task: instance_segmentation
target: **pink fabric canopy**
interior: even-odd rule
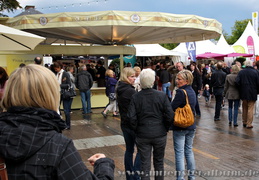
[[[207,53],[197,55],[196,58],[197,59],[201,59],[216,58],[217,59],[227,57],[227,55],[225,54],[220,54],[216,53],[206,52]]]
[[[254,55],[252,54],[238,53],[231,53],[226,55],[228,56],[226,57],[251,57]]]
[[[237,53],[222,54],[207,52],[206,53],[197,55],[196,58],[197,59],[207,59],[211,58],[218,59],[223,59],[225,57],[252,57],[253,55],[253,54]]]

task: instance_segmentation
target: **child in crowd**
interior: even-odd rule
[[[210,88],[208,84],[206,84],[204,88],[203,94],[202,94],[205,98],[206,105],[208,105],[210,100]]]

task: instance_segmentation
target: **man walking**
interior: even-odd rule
[[[239,91],[240,89],[240,98],[242,101],[242,115],[243,127],[245,127],[249,129],[253,128],[252,121],[253,123],[254,106],[257,99],[257,96],[259,88],[259,72],[255,69],[253,67],[253,63],[251,60],[247,60],[244,62],[245,68],[238,73],[236,80],[236,86],[237,84]]]
[[[217,67],[215,71],[212,74],[211,78],[211,82],[213,89],[213,93],[215,97],[216,101],[215,111],[214,120],[215,121],[219,121],[220,119],[221,103],[222,105],[223,100],[224,86],[226,77],[226,73],[222,71],[223,66],[223,62],[221,61],[217,63]]]
[[[81,97],[82,106],[83,110],[83,114],[91,113],[91,101],[90,96],[91,98],[91,92],[90,90],[93,84],[93,79],[91,75],[87,70],[87,69],[86,65],[82,65],[81,68],[81,70],[76,76],[75,84],[78,89],[79,89]],[[87,105],[86,107],[86,103],[87,101]]]
[[[159,76],[159,79],[162,85],[162,91],[165,92],[170,101],[171,101],[172,97],[171,92],[169,88],[171,84],[170,81],[171,83],[171,74],[167,71],[166,64],[165,62],[161,62],[160,65],[160,70],[159,70],[157,75]]]

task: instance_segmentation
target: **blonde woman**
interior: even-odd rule
[[[135,77],[135,73],[134,69],[130,67],[127,67],[122,70],[116,91],[118,105],[121,118],[121,127],[123,134],[126,146],[126,149],[124,157],[125,172],[130,172],[131,174],[126,173],[126,179],[128,180],[135,179],[139,179],[139,177],[136,171],[140,171],[140,157],[138,152],[135,157],[134,159],[135,142],[136,136],[134,131],[130,128],[129,119],[127,116],[128,110],[132,95],[136,93],[134,86],[133,86],[136,78]]]
[[[90,172],[86,167],[74,145],[72,140],[68,138],[61,133],[66,127],[65,123],[57,112],[59,107],[60,94],[59,89],[59,84],[54,74],[47,68],[35,64],[31,64],[24,67],[16,69],[10,76],[6,87],[6,91],[1,102],[1,106],[7,111],[0,114],[0,156],[4,158],[8,171],[8,177],[11,179],[84,179],[114,179],[114,162],[103,154],[95,154],[87,160],[94,166],[95,175]]]
[[[228,112],[229,126],[231,126],[233,121],[234,128],[235,127],[239,126],[238,125],[237,121],[239,104],[240,104],[240,99],[239,90],[235,83],[236,78],[238,73],[241,69],[237,64],[233,65],[231,69],[232,69],[231,74],[228,74],[226,77],[224,88],[224,90],[225,98],[228,99]],[[234,112],[233,109],[233,105],[234,107]]]
[[[114,71],[110,69],[108,69],[105,74],[106,88],[106,95],[109,99],[109,103],[108,104],[102,113],[102,115],[106,118],[109,111],[113,112],[113,117],[117,117],[118,116],[117,109],[117,105],[115,93],[115,87],[117,83],[117,81],[114,77]]]
[[[194,173],[195,171],[195,163],[194,154],[192,149],[193,141],[195,135],[196,125],[194,121],[194,124],[186,128],[184,128],[178,127],[174,125],[172,126],[175,157],[175,161],[176,171],[177,180],[181,180],[184,179],[185,174],[188,174],[188,179],[195,179]],[[178,107],[184,107],[186,104],[186,97],[183,88],[186,92],[188,97],[188,100],[194,115],[195,111],[196,99],[196,95],[193,89],[192,90],[193,76],[190,70],[183,70],[179,72],[178,73],[176,77],[176,82],[178,89],[176,90],[176,94],[174,99],[171,104],[172,107],[174,112]],[[186,158],[187,168],[187,172],[185,169],[185,160]]]
[[[137,92],[141,91],[140,81],[140,77],[139,76],[141,72],[141,68],[137,66],[134,67],[135,73],[136,78],[134,84],[135,89]]]

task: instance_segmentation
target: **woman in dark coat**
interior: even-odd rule
[[[194,154],[192,149],[193,141],[195,134],[196,125],[194,121],[194,124],[186,128],[183,128],[172,125],[173,134],[173,138],[175,155],[175,163],[177,175],[177,180],[181,180],[184,179],[185,171],[185,165],[184,163],[186,158],[188,177],[189,180],[195,179],[194,175],[195,169],[195,163]],[[193,81],[193,77],[192,73],[188,70],[181,70],[177,75],[176,81],[178,89],[176,90],[176,94],[174,99],[171,104],[173,111],[174,111],[179,107],[183,108],[186,104],[186,97],[184,92],[182,89],[186,91],[188,98],[189,103],[194,115],[195,109],[196,99],[196,95],[194,91],[191,86],[191,85]]]
[[[153,153],[153,157],[154,171],[159,173],[155,174],[155,180],[162,180],[164,177],[164,157],[167,137],[167,133],[171,125],[173,118],[173,112],[169,102],[168,98],[164,92],[158,91],[152,88],[155,81],[155,72],[150,69],[143,69],[140,74],[140,85],[142,90],[136,94],[133,94],[128,113],[128,116],[130,120],[130,124],[132,128],[136,133],[136,142],[138,150],[140,154],[141,162],[141,180],[150,180],[151,161],[152,151]]]
[[[130,67],[127,67],[122,70],[121,74],[116,91],[117,100],[120,114],[121,118],[121,127],[123,134],[126,146],[126,149],[124,157],[125,172],[129,172],[132,174],[126,173],[126,179],[129,180],[134,180],[139,178],[139,175],[135,172],[140,171],[140,157],[138,151],[137,153],[134,160],[134,154],[135,140],[136,136],[134,131],[130,128],[130,121],[128,117],[127,116],[128,110],[132,95],[136,93],[135,89],[133,85],[135,81],[135,73],[134,69]]]
[[[24,179],[28,180],[35,179],[50,179],[56,180],[63,179],[76,180],[74,179],[91,180],[103,179],[109,180],[114,179],[114,164],[113,160],[106,158],[104,154],[96,154],[88,159],[90,163],[94,166],[94,174],[86,167],[74,145],[72,140],[68,138],[61,133],[66,127],[65,123],[57,112],[59,107],[60,92],[59,91],[59,84],[53,73],[47,68],[35,64],[31,64],[24,67],[16,69],[10,76],[7,84],[5,93],[2,100],[1,105],[6,111],[0,114],[0,157],[5,159],[6,166],[9,179]]]
[[[197,116],[201,116],[201,113],[198,100],[198,96],[200,91],[202,87],[202,82],[201,75],[199,71],[196,67],[196,65],[197,64],[193,63],[190,66],[190,71],[192,72],[193,76],[193,80],[192,87],[196,94],[196,97],[197,101],[195,107],[195,115]]]

